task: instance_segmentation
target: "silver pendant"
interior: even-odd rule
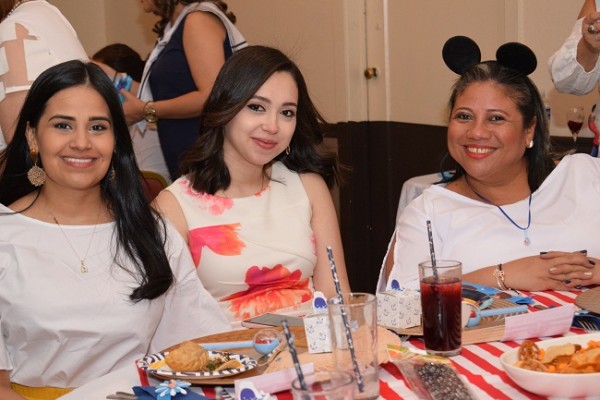
[[[525,232],[524,245],[529,246],[531,242],[528,235],[528,233],[525,229]]]
[[[88,271],[88,269],[84,262],[85,261],[81,261],[81,265],[80,270],[81,273],[87,273]]]

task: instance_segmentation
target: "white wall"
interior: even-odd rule
[[[569,135],[564,117],[568,105],[583,105],[588,112],[598,95],[597,91],[584,97],[560,94],[554,90],[547,68],[547,59],[556,50],[569,33],[580,8],[582,0],[355,0],[226,0],[230,8],[238,17],[238,26],[251,43],[276,46],[288,53],[299,65],[307,80],[313,98],[330,122],[353,120],[378,119],[433,125],[446,125],[446,104],[450,88],[456,76],[445,67],[441,58],[441,47],[448,37],[460,34],[472,37],[480,45],[484,59],[492,59],[498,46],[508,41],[518,40],[530,46],[538,56],[538,68],[531,76],[541,91],[545,91],[553,109],[552,134]],[[142,13],[139,0],[50,0],[59,7],[75,27],[86,50],[91,54],[106,44],[120,42],[130,45],[145,57],[152,47],[155,37],[151,30],[158,17]],[[378,81],[365,82],[361,72],[366,66],[378,65],[383,74]],[[383,82],[385,86],[381,107],[372,99]],[[371,13],[366,20],[361,14],[366,4]],[[378,105],[368,114],[366,103]],[[387,50],[376,51],[380,41]],[[586,127],[581,136],[592,136]]]

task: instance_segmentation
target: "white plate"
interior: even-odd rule
[[[147,372],[166,378],[175,378],[214,379],[227,377],[241,373],[253,369],[257,366],[257,361],[249,356],[233,353],[218,351],[207,351],[210,357],[228,354],[231,359],[235,359],[242,363],[242,367],[234,369],[227,369],[219,371],[207,372],[187,372],[173,371],[161,362],[169,352],[162,352],[147,356],[138,361],[138,367]]]
[[[518,385],[526,390],[539,395],[555,398],[600,398],[600,373],[566,374],[541,372],[528,370],[514,366],[518,359],[518,347],[504,353],[500,358],[503,367],[508,376]],[[538,347],[543,348],[569,343],[576,344],[587,347],[589,340],[600,341],[600,332],[588,334],[568,336],[537,342]]]

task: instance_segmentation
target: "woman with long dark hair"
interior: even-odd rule
[[[311,101],[303,76],[295,63],[279,50],[262,46],[250,46],[234,54],[221,69],[203,112],[199,139],[182,161],[183,176],[157,197],[157,204],[188,242],[202,282],[234,323],[265,312],[307,313],[315,290],[323,292],[328,298],[336,294],[326,247],[332,246],[343,292],[349,291],[339,227],[333,202],[329,191],[338,177],[337,158],[323,149],[323,119]]]
[[[111,82],[98,66],[80,61],[70,61],[48,69],[33,84],[19,116],[14,138],[0,158],[0,343],[0,399],[19,398],[14,391],[28,398],[54,398],[112,370],[127,365],[148,352],[157,351],[184,340],[230,328],[215,302],[200,284],[183,240],[150,208],[143,191],[141,174],[137,168],[128,130],[120,104]]]

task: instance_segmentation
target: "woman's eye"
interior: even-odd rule
[[[69,129],[71,128],[69,124],[65,122],[58,122],[54,124],[54,127],[58,129],[63,130]]]
[[[102,132],[108,129],[108,126],[104,124],[92,124],[90,127],[90,131],[97,132]]]
[[[296,112],[293,110],[286,110],[282,111],[282,113],[285,117],[292,118],[296,116]]]
[[[471,120],[472,118],[473,117],[469,114],[465,113],[460,112],[462,113],[458,113],[455,115],[455,119],[460,120]]]
[[[490,117],[490,121],[495,122],[500,122],[505,120],[505,118],[503,116],[499,115],[494,115]]]
[[[258,104],[248,104],[248,106],[247,107],[253,111],[257,112],[260,111],[264,111],[264,107]]]

